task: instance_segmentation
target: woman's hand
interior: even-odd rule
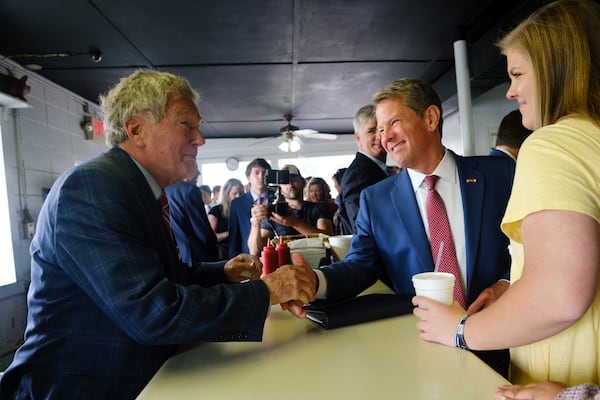
[[[558,393],[567,387],[565,384],[559,382],[545,381],[543,382],[525,385],[505,385],[497,388],[495,394],[497,398],[505,400],[527,399],[532,400],[554,400]]]
[[[449,346],[455,347],[455,333],[457,325],[466,312],[455,300],[451,306],[447,305],[423,296],[414,296],[412,302],[415,307],[412,313],[419,318],[416,326],[419,331],[420,338],[427,341],[440,343]]]

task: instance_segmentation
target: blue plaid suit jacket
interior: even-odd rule
[[[31,245],[31,283],[28,296],[28,320],[24,342],[0,382],[0,397],[17,390],[17,397],[75,399],[134,398],[179,344],[203,341],[260,340],[270,303],[268,289],[261,280],[242,284],[217,284],[224,281],[222,262],[203,264],[198,268],[189,268],[180,263],[162,217],[160,208],[144,176],[129,156],[117,146],[108,152],[63,174],[52,187],[38,218],[37,231]]]

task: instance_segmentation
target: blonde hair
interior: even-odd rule
[[[231,200],[229,200],[229,196],[231,191],[235,186],[241,188],[242,195],[244,192],[244,187],[241,181],[235,178],[232,178],[227,180],[219,194],[219,202],[222,206],[222,217],[229,217],[229,211],[231,203]]]
[[[318,185],[322,189],[324,197],[324,202],[329,203],[333,201],[331,195],[331,191],[330,187],[324,179],[320,177],[311,177],[308,181],[305,187],[305,197],[306,201],[310,201],[310,187],[313,185]]]
[[[132,116],[143,114],[154,121],[159,121],[164,117],[168,101],[173,98],[180,98],[192,100],[196,104],[199,99],[199,95],[191,86],[187,79],[168,73],[151,70],[138,70],[129,76],[121,79],[119,83],[106,94],[100,97],[101,106],[104,117],[104,128],[107,145],[114,145],[129,139],[123,123]]]
[[[559,0],[540,8],[500,40],[497,45],[506,56],[507,49],[517,47],[529,54],[535,75],[535,84],[537,88],[537,104],[535,128],[554,123],[564,116],[579,113],[599,123],[600,119],[600,5],[588,0]]]

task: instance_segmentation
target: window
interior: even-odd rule
[[[1,125],[0,127],[0,210],[0,254],[2,254],[2,261],[0,264],[0,286],[6,285],[16,282],[16,277],[14,260],[13,245],[10,216],[8,202],[6,175],[4,159],[4,155],[1,137],[2,139]]]
[[[330,185],[332,198],[337,196],[332,178],[337,169],[347,167],[355,157],[354,153],[348,155],[334,156],[312,157],[290,158],[275,160],[267,160],[273,167],[278,169],[287,164],[293,164],[297,166],[304,178],[313,176],[323,178]],[[216,163],[204,163],[200,166],[201,174],[199,180],[204,184],[208,185],[212,188],[216,185],[223,185],[227,179],[234,178],[238,178],[244,185],[248,181],[245,175],[246,166],[250,163],[240,161],[237,171],[229,171],[224,162]]]
[[[226,168],[225,162],[215,163],[203,163],[200,167],[201,174],[199,178],[199,182],[212,188],[217,185],[223,186],[228,179],[235,178],[240,180],[245,185],[248,181],[245,175],[246,168],[249,162],[240,161],[237,170],[231,171]]]
[[[292,164],[296,166],[304,178],[313,177],[322,177],[328,184],[330,186],[332,198],[336,198],[337,194],[332,177],[339,168],[347,168],[353,160],[356,155],[352,154],[350,155],[315,157],[284,159],[278,160],[278,168],[280,168],[287,164]]]

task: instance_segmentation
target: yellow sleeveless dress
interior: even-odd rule
[[[588,215],[600,223],[600,128],[589,121],[578,118],[564,118],[555,124],[544,127],[533,133],[522,146],[519,154],[513,189],[502,224],[502,229],[511,240],[513,258],[511,270],[511,283],[521,278],[524,257],[519,224],[527,215],[537,211],[549,209],[574,211]],[[553,336],[535,343],[511,349],[511,381],[516,384],[547,380],[561,381],[569,385],[585,383],[600,383],[600,281],[594,303],[576,324]],[[548,291],[548,295],[552,297],[552,288],[539,288]]]

